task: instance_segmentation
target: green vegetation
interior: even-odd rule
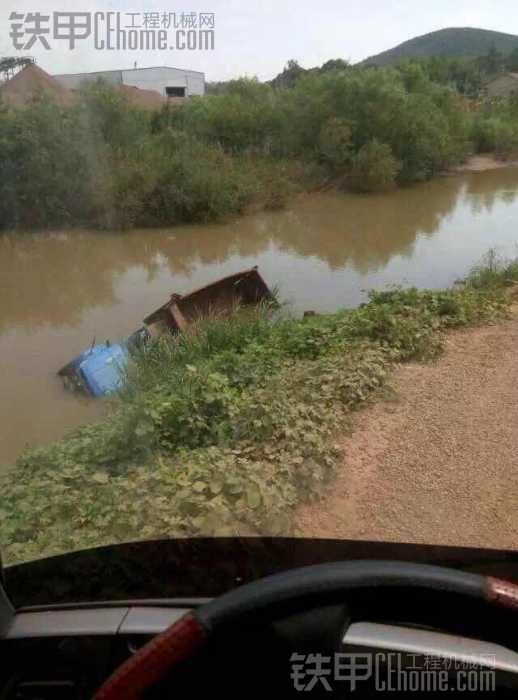
[[[506,314],[505,284],[512,267],[504,269],[492,260],[490,280],[480,268],[462,288],[446,291],[396,290],[371,294],[369,302],[358,309],[298,320],[273,316],[267,308],[239,313],[231,319],[213,319],[199,324],[187,335],[163,338],[143,352],[129,373],[127,390],[114,401],[105,421],[81,429],[58,443],[25,454],[1,482],[0,543],[10,563],[92,545],[152,537],[227,534],[286,534],[291,530],[291,507],[320,493],[333,476],[338,454],[332,439],[346,428],[351,411],[377,394],[395,362],[434,357],[440,352],[443,330],[498,319]]]
[[[183,106],[152,113],[131,105],[124,96],[101,82],[87,89],[72,106],[62,107],[41,96],[24,108],[0,107],[0,229],[35,228],[79,225],[103,228],[172,225],[182,222],[217,220],[259,206],[281,207],[296,190],[306,190],[324,183],[368,191],[423,180],[464,158],[469,148],[469,126],[453,89],[434,83],[420,66],[382,69],[353,68],[334,60],[323,70],[300,77],[291,88],[276,87],[253,80],[233,80],[222,94],[189,101]]]
[[[369,192],[382,191],[388,188],[394,184],[400,167],[397,161],[392,154],[390,147],[386,144],[381,143],[376,140],[372,140],[361,148],[354,160],[352,175],[354,179],[354,185],[356,190],[362,192]]]
[[[444,85],[449,86],[460,94],[470,98],[479,99],[484,98],[484,87],[490,80],[508,72],[518,72],[518,47],[509,53],[502,53],[496,50],[493,46],[487,53],[475,56],[450,57],[437,55],[433,56],[403,59],[398,65],[400,69],[406,65],[416,65],[420,67],[431,81]]]
[[[469,287],[475,289],[487,289],[500,290],[508,286],[512,286],[518,283],[518,260],[507,260],[499,256],[493,248],[484,257],[480,264],[473,268],[466,282]]]
[[[0,104],[0,229],[82,226],[112,229],[174,225],[185,222],[207,222],[234,216],[256,207],[281,208],[295,192],[329,185],[367,193],[425,180],[465,159],[470,152],[493,152],[502,157],[513,156],[518,149],[518,101],[514,99],[472,103],[491,71],[502,69],[501,56],[490,52],[487,57],[451,59],[438,57],[401,62],[397,67],[379,68],[349,65],[341,60],[329,61],[317,70],[305,71],[292,61],[281,76],[270,84],[248,79],[232,80],[213,95],[154,113],[131,105],[125,97],[101,82],[88,88],[72,106],[61,107],[41,95],[26,107],[13,109]],[[516,60],[514,52],[505,61]]]
[[[464,52],[462,40],[457,46],[455,42],[455,30],[446,30],[426,35],[432,38],[432,47],[436,39],[441,41],[444,50],[424,50],[418,49],[398,55],[396,60],[387,61],[387,64],[395,64],[399,70],[404,70],[406,66],[418,66],[432,82],[452,88],[461,95],[476,100],[484,99],[484,86],[491,80],[505,73],[518,71],[518,36],[512,36],[510,42],[493,41],[489,32],[486,40],[480,43],[474,42],[470,51]],[[373,60],[369,59],[362,65],[384,65],[384,61],[377,62],[377,56]],[[460,50],[458,52],[449,50],[449,31],[454,32],[451,36],[451,45]],[[427,37],[421,37],[416,40],[419,47],[420,40]],[[459,30],[462,38],[464,30]],[[475,103],[471,108],[478,107]]]
[[[28,57],[2,57],[0,60],[0,74],[5,81],[13,77],[17,71],[33,63],[33,59]]]
[[[228,214],[239,213],[264,183],[252,168],[245,168],[216,144],[201,144],[184,133],[166,129],[153,133],[151,115],[128,104],[124,97],[101,83],[85,94],[78,105],[65,109],[46,99],[40,99],[28,108],[0,110],[0,228],[88,225],[103,228],[125,228],[133,226],[171,224],[188,221],[208,221]],[[277,180],[272,177],[272,188]]]
[[[472,126],[472,136],[475,149],[480,152],[493,152],[503,158],[514,156],[518,153],[518,99],[512,97],[504,100],[499,100],[483,105],[473,117]]]
[[[403,75],[414,76],[424,73],[429,81],[449,87],[459,93],[459,120],[465,123],[471,150],[478,153],[492,153],[503,159],[515,157],[518,152],[518,98],[514,95],[506,98],[484,99],[484,86],[491,79],[509,70],[518,70],[518,48],[507,56],[491,50],[488,55],[474,58],[450,58],[436,57],[401,62],[399,69]]]
[[[518,47],[518,36],[505,33],[482,29],[465,27],[466,28],[446,28],[413,38],[400,44],[393,48],[366,59],[365,63],[379,66],[398,63],[406,59],[434,56],[441,57],[467,57],[484,56],[491,52],[509,54]]]
[[[225,151],[233,154],[251,151],[267,155],[275,160],[302,161],[313,168],[319,167],[321,176],[331,181],[339,181],[346,185],[354,180],[354,160],[364,146],[372,155],[379,154],[382,182],[386,174],[387,152],[399,165],[399,172],[394,168],[397,184],[425,179],[463,158],[469,150],[467,122],[459,108],[457,95],[450,89],[433,83],[418,66],[405,66],[401,69],[341,69],[302,75],[290,89],[276,89],[256,81],[242,80],[229,85],[226,94],[188,103],[183,110],[169,113],[165,117],[174,128],[185,129],[204,142],[221,144]],[[373,143],[383,144],[382,149],[368,146]],[[371,169],[375,167],[374,156],[371,160]]]

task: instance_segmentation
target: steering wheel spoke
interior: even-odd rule
[[[235,629],[245,636],[266,625],[275,626],[281,640],[286,639],[286,647],[309,653],[316,651],[332,654],[339,648],[353,616],[345,603],[353,592],[364,589],[374,590],[382,598],[387,591],[395,588],[413,591],[432,591],[439,595],[450,595],[514,609],[518,606],[518,587],[513,584],[473,574],[440,567],[389,561],[352,561],[306,567],[277,574],[239,587],[189,613],[143,647],[111,676],[95,695],[94,700],[140,700],[146,690],[156,685],[168,675],[176,665],[195,656],[212,640],[223,639]],[[318,616],[313,612],[319,608]]]

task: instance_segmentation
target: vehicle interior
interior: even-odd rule
[[[518,684],[518,661],[515,618],[518,602],[518,588],[504,581],[518,576],[518,557],[511,552],[447,547],[328,540],[233,538],[144,542],[90,550],[4,568],[0,608],[1,700],[196,697],[211,691],[233,696],[262,696],[273,687],[284,696],[299,693],[292,669],[294,655],[322,654],[324,659],[340,653],[344,666],[333,679],[318,674],[310,689],[317,693],[372,692],[373,684],[388,683],[397,671],[386,662],[371,679],[366,671],[351,677],[351,662],[367,653],[399,653],[398,661],[405,669],[415,667],[418,659],[487,659],[487,671],[494,673],[494,686],[486,689],[514,697]]]

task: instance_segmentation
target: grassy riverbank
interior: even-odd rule
[[[214,320],[200,325],[195,333],[172,340],[165,339],[141,357],[131,374],[128,391],[115,401],[111,412],[104,422],[84,428],[58,443],[25,454],[1,482],[0,543],[8,561],[17,561],[88,546],[144,538],[213,534],[254,533],[287,534],[291,526],[291,508],[300,501],[312,498],[332,478],[338,455],[333,443],[335,433],[345,430],[350,412],[382,390],[393,363],[435,357],[440,351],[443,330],[500,319],[506,315],[505,280],[518,279],[518,266],[500,267],[492,257],[461,289],[442,291],[404,290],[372,294],[369,303],[354,310],[299,320],[270,318],[266,309],[227,320]]]

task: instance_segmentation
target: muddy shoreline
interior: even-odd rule
[[[494,154],[480,154],[478,155],[472,156],[463,164],[452,169],[451,173],[476,172],[484,172],[503,168],[518,167],[518,159],[508,159],[506,160],[499,158]]]

